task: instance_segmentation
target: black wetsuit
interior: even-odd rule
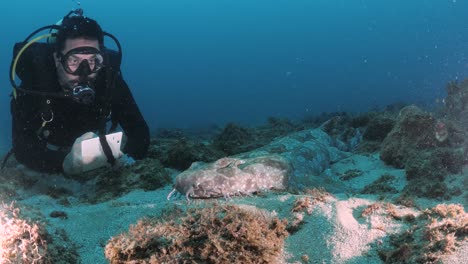
[[[149,144],[149,129],[118,67],[116,56],[108,56],[109,60],[104,68],[99,71],[94,89],[96,93],[96,102],[88,106],[78,103],[69,98],[60,98],[48,96],[33,95],[18,91],[17,99],[11,99],[12,129],[12,140],[13,150],[17,160],[30,168],[44,172],[61,172],[64,159],[76,139],[86,132],[98,132],[103,126],[105,117],[111,117],[113,123],[119,124],[128,139],[123,152],[136,159],[140,159],[146,156]],[[47,92],[58,92],[62,90],[58,82],[55,64],[52,55],[53,50],[46,43],[34,43],[21,56],[16,69],[16,74],[21,78],[21,88]],[[53,114],[53,120],[40,130],[43,120],[49,120]],[[23,44],[19,42],[15,47],[14,57]],[[110,82],[113,85],[107,86]]]

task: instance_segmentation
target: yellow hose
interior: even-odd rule
[[[17,63],[22,54],[29,46],[38,41],[44,38],[50,37],[54,34],[51,33],[49,34],[47,34],[39,36],[35,38],[30,41],[25,45],[24,45],[18,53],[14,60],[12,69],[11,73],[11,77],[14,83],[15,79],[15,75]],[[13,94],[15,100],[17,96],[16,90],[13,86]]]

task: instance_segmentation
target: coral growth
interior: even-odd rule
[[[380,213],[391,217],[396,220],[400,220],[413,221],[414,219],[414,215],[412,214],[401,214],[396,206],[390,203],[386,202],[377,202],[372,204],[371,204],[362,210],[361,215],[361,217],[367,217],[376,213]]]
[[[293,206],[291,210],[293,214],[293,218],[290,225],[289,225],[287,230],[292,234],[302,228],[302,224],[304,224],[304,210],[309,215],[311,215],[315,206],[319,203],[323,203],[334,196],[329,193],[323,188],[314,188],[305,190],[306,196],[299,197],[295,199]]]
[[[307,195],[308,196],[300,197],[296,198],[292,211],[293,212],[298,212],[306,210],[305,211],[309,214],[313,213],[312,212],[314,204],[326,202],[327,199],[332,197],[333,196],[329,193],[323,188],[314,188],[312,189],[307,189],[304,191]]]
[[[51,257],[47,250],[47,243],[46,238],[47,233],[44,227],[36,223],[21,218],[19,214],[20,211],[13,203],[9,205],[4,204],[0,205],[0,263],[52,263]]]
[[[79,263],[79,258],[74,244],[70,242],[64,231],[61,229],[48,228],[46,231],[45,225],[42,220],[42,216],[37,214],[32,208],[25,208],[14,202],[8,204],[0,203],[0,263],[4,264],[15,263],[32,263],[41,264],[45,263],[64,264],[70,264]],[[40,219],[41,221],[37,220],[32,219]]]
[[[426,210],[416,219],[417,223],[410,229],[398,235],[392,235],[391,242],[393,247],[380,252],[380,257],[387,263],[438,263],[438,260],[445,254],[449,254],[456,250],[458,245],[461,241],[465,241],[468,237],[468,214],[464,211],[463,206],[456,204],[440,204],[435,207]]]
[[[215,205],[203,209],[197,208],[188,210],[184,216],[176,218],[172,215],[168,215],[165,221],[158,221],[149,219],[141,220],[126,233],[116,236],[109,241],[105,248],[106,258],[112,263],[278,263],[282,256],[284,240],[287,235],[286,226],[286,221],[274,218],[265,213],[255,209],[247,209],[232,205]]]
[[[294,206],[292,210],[294,212],[307,211],[308,215],[312,213],[313,206],[317,204],[318,203],[323,203],[327,201],[327,199],[331,198],[332,196],[331,194],[327,192],[324,188],[314,188],[312,189],[308,189],[304,190],[305,194],[307,194],[307,196],[297,198],[294,202]]]

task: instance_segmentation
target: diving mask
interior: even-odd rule
[[[60,54],[61,59],[61,63],[65,71],[70,74],[77,76],[87,76],[91,74],[99,71],[104,65],[104,58],[102,53],[97,49],[93,47],[81,47],[70,50],[65,54]]]

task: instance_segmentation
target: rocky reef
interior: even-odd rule
[[[380,154],[381,159],[386,163],[395,167],[405,169],[408,182],[406,192],[412,195],[423,196],[432,198],[443,197],[457,190],[448,190],[444,182],[445,176],[449,174],[455,174],[460,173],[464,164],[465,156],[464,142],[461,136],[464,132],[458,129],[448,121],[438,119],[432,114],[424,111],[415,106],[407,106],[401,110],[397,118],[395,125],[382,142]]]
[[[97,170],[75,176],[50,175],[33,172],[11,159],[0,175],[0,197],[3,203],[0,222],[14,236],[3,236],[3,243],[8,249],[0,262],[9,257],[10,262],[61,263],[320,263],[465,263],[468,246],[467,233],[468,175],[466,164],[468,121],[468,81],[448,84],[448,95],[442,108],[433,113],[419,106],[398,104],[364,113],[330,113],[306,118],[301,121],[270,117],[262,126],[250,127],[229,123],[222,127],[212,126],[195,129],[161,129],[152,139],[148,157],[128,167]]]

